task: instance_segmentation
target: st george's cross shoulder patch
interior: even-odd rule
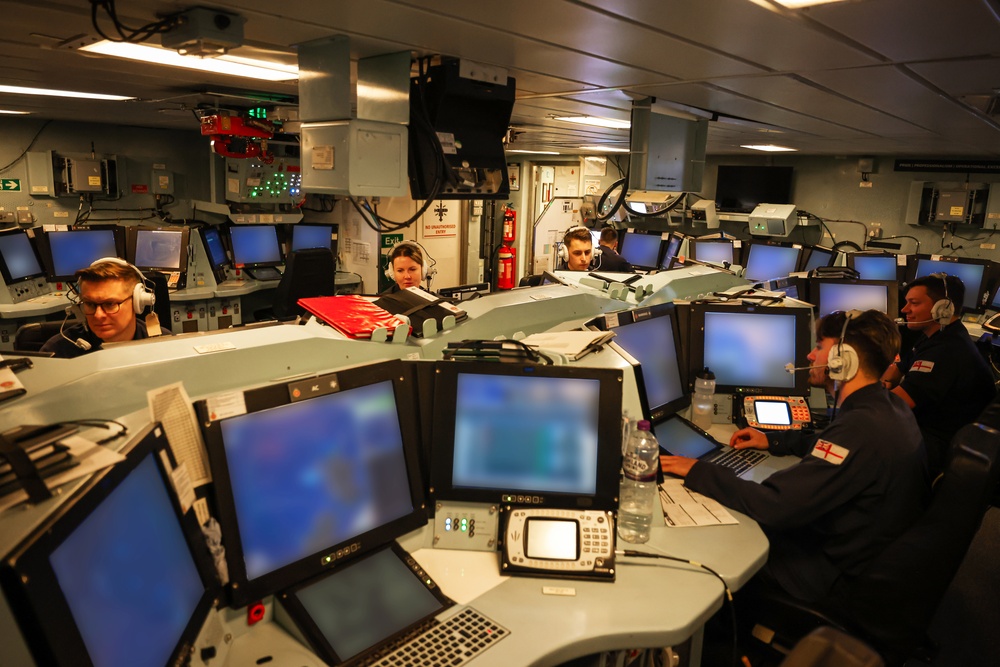
[[[934,362],[921,360],[917,360],[910,367],[909,371],[914,372],[932,372],[934,367]]]
[[[849,450],[826,440],[818,439],[812,450],[811,455],[837,465],[841,464],[849,454]]]

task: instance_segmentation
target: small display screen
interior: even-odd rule
[[[230,228],[230,235],[234,262],[237,267],[261,265],[273,265],[280,264],[281,256],[276,227],[272,225],[235,225]]]
[[[216,268],[228,262],[228,258],[219,231],[213,228],[208,228],[203,230],[203,238],[207,245],[206,249],[211,263]]]
[[[180,270],[183,247],[183,230],[160,230],[138,229],[136,233],[135,266],[141,269],[163,269]]]
[[[631,265],[639,267],[656,268],[661,242],[660,234],[627,233],[623,239],[621,254]]]
[[[457,376],[453,470],[452,478],[455,488],[469,488],[593,495],[597,488],[598,425],[600,381],[596,379],[497,375],[462,373]]]
[[[985,266],[980,264],[956,262],[919,258],[914,277],[919,278],[940,272],[958,277],[963,283],[966,291],[962,307],[971,310],[976,310],[979,306],[979,301],[981,297]]]
[[[292,229],[292,243],[291,250],[295,251],[314,248],[322,248],[331,249],[332,245],[332,225],[311,225],[297,224]]]
[[[795,377],[784,370],[786,362],[800,358],[796,353],[796,316],[792,314],[753,312],[705,312],[704,317],[704,352],[703,365],[708,367],[715,373],[717,384],[732,387],[754,387],[795,388]]]
[[[718,264],[722,264],[726,263],[730,265],[734,263],[733,241],[727,240],[718,241],[698,240],[692,243],[692,258],[698,261]]]
[[[71,277],[77,270],[88,267],[96,260],[107,257],[116,257],[118,254],[113,230],[107,229],[85,230],[48,232],[48,237],[53,263],[54,276]]]
[[[579,556],[578,540],[579,532],[579,526],[578,521],[535,518],[529,518],[526,523],[525,532],[525,555],[532,559],[576,561]]]
[[[17,231],[13,233],[0,234],[0,255],[6,266],[10,281],[16,281],[31,277],[43,275],[43,271],[39,264],[38,259],[31,246],[31,242],[27,234],[22,231]]]
[[[858,273],[860,279],[867,280],[886,280],[897,281],[897,259],[895,256],[873,255],[869,256],[858,254],[852,256],[853,267]]]
[[[755,419],[759,424],[772,425],[791,425],[792,421],[790,407],[786,402],[782,401],[756,400],[754,403]]]
[[[802,248],[759,244],[752,244],[750,248],[746,266],[745,277],[752,281],[763,281],[787,276],[796,270]]]
[[[391,549],[382,549],[363,559],[334,570],[331,574],[297,591],[295,595],[338,657],[343,661],[379,644],[412,625],[440,611],[444,606],[410,570]]]
[[[833,312],[841,311],[845,312],[854,309],[863,311],[873,309],[888,314],[889,302],[888,285],[872,285],[856,283],[828,283],[820,282],[817,301],[819,317],[823,317]]]
[[[614,341],[640,363],[647,404],[651,413],[684,396],[684,388],[681,380],[676,343],[674,339],[671,316],[664,315],[617,327],[613,329],[616,335]]]
[[[661,448],[673,455],[694,458],[698,458],[718,448],[719,444],[697,431],[679,418],[675,418],[664,421],[654,426],[654,434]]]
[[[813,248],[810,253],[810,254],[802,271],[808,272],[820,267],[829,266],[833,258],[833,252],[820,248]]]
[[[147,456],[51,555],[50,562],[93,664],[105,667],[160,667],[167,663],[204,593],[204,587],[162,477],[152,456]]]
[[[672,235],[668,243],[661,266],[665,267],[669,266],[671,260],[675,258],[678,255],[683,238],[680,236]]]

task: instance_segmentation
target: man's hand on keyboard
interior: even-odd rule
[[[736,449],[746,449],[750,448],[766,450],[770,446],[767,437],[763,432],[756,429],[747,427],[736,431],[732,436],[730,440],[730,446]]]
[[[666,455],[660,455],[660,461],[661,469],[663,473],[675,475],[679,477],[685,477],[690,471],[693,466],[697,461],[696,459],[687,457]]]

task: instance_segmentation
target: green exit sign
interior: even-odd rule
[[[389,249],[404,240],[404,234],[383,234],[381,237],[381,247],[384,249]]]
[[[248,111],[248,115],[250,118],[261,119],[267,119],[267,112],[266,108],[262,107],[255,107],[257,108],[252,108]]]

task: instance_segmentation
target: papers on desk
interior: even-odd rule
[[[162,424],[175,459],[179,464],[184,463],[193,486],[199,486],[211,481],[207,452],[191,402],[182,383],[178,382],[160,388],[148,391],[147,397],[151,419]]]
[[[715,500],[687,489],[683,484],[683,480],[670,478],[664,481],[659,488],[659,495],[666,525],[672,527],[681,527],[738,524],[738,520],[723,506]]]
[[[616,334],[612,331],[565,331],[563,332],[549,332],[533,334],[522,339],[521,343],[546,351],[563,355],[572,361],[578,360],[587,354],[598,349],[604,344],[611,340]]]

